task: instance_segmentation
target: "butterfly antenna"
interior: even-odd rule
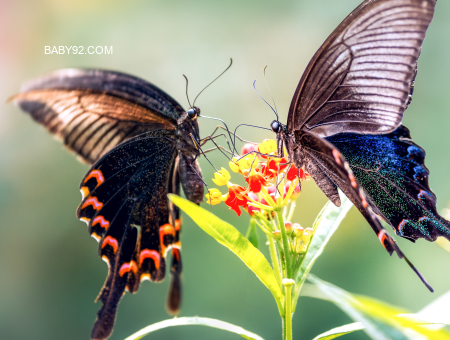
[[[189,105],[190,108],[192,108],[192,106],[189,99],[188,92],[188,78],[183,74],[184,79],[185,77],[186,83],[186,95]]]
[[[269,87],[267,82],[266,79],[266,72],[267,64],[264,68],[263,73],[264,77],[264,81],[268,91],[272,99],[273,104],[275,109],[276,114],[277,113],[277,109],[275,101]],[[278,119],[278,114],[277,117]]]
[[[219,78],[231,67],[233,62],[232,58],[230,58],[230,63],[228,67],[218,76],[206,86],[205,86],[195,98],[193,104],[194,106],[195,104],[195,102],[201,93],[213,83]]]
[[[236,132],[239,127],[244,126],[254,127],[256,128],[263,129],[267,130],[272,131],[271,129],[263,127],[247,124],[240,124],[235,128],[234,133],[234,139],[233,141],[235,145],[236,141]],[[235,152],[238,154],[240,154],[237,151]],[[257,144],[259,143],[255,143],[253,144]]]
[[[256,78],[253,83],[253,87],[256,92],[260,97],[272,110],[275,114],[277,118],[277,122],[279,120],[278,115],[275,109],[262,97],[256,89],[255,85],[256,81]]]

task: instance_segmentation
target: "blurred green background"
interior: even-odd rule
[[[196,101],[205,115],[223,118],[233,129],[239,122],[268,126],[275,116],[254,92],[251,85],[255,77],[263,95],[269,98],[262,80],[263,67],[268,64],[267,77],[283,122],[286,118],[291,98],[304,68],[315,51],[337,24],[359,4],[361,0],[329,0],[263,1],[259,0],[195,1],[96,1],[19,0],[0,2],[0,99],[4,101],[19,90],[22,82],[59,68],[72,67],[100,67],[131,73],[154,83],[174,97],[186,108],[184,73],[189,77],[191,98],[227,66],[230,57],[234,58],[234,66]],[[97,243],[88,235],[85,224],[76,219],[75,210],[81,200],[77,185],[89,167],[80,163],[44,130],[9,102],[0,108],[0,339],[88,339],[99,305],[93,302],[106,277],[107,267],[97,256]],[[450,289],[450,255],[436,245],[422,240],[415,244],[396,238],[404,251],[433,285],[437,293],[430,294],[405,263],[394,257],[390,259],[366,222],[356,210],[352,210],[313,269],[316,275],[349,291],[372,296],[415,311]],[[241,326],[268,339],[280,339],[281,325],[276,306],[269,292],[237,257],[214,241],[185,217],[183,226],[184,302],[181,316],[200,316],[216,318]],[[430,185],[438,197],[438,210],[444,208],[450,200],[449,166],[450,86],[450,1],[439,1],[423,47],[413,102],[403,118],[416,142],[427,150],[426,163],[431,172]],[[113,339],[122,339],[145,326],[167,318],[165,304],[168,280],[161,284],[144,283],[137,295],[127,294],[120,305]],[[310,339],[322,332],[351,321],[332,304],[302,297],[293,321],[295,339]],[[308,227],[327,199],[312,181],[304,185],[294,220]],[[201,327],[184,327],[159,331],[148,338],[154,339],[238,339],[236,335]],[[44,46],[113,46],[113,55],[44,55]],[[222,205],[214,207],[213,211],[245,232],[248,222],[247,216],[239,217]],[[256,141],[273,136],[270,132],[256,129],[242,129],[239,134]],[[213,121],[200,120],[202,136],[209,134],[216,125]],[[201,164],[205,178],[210,181],[213,171],[203,158]],[[225,165],[225,159],[218,154],[211,154],[211,160],[218,166]],[[368,339],[362,332],[346,339]]]

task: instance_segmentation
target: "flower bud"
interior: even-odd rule
[[[241,150],[241,155],[245,155],[253,151],[257,151],[258,147],[256,144],[250,143],[248,143],[244,145]]]
[[[287,235],[291,235],[293,231],[293,226],[291,222],[290,221],[286,221],[284,224],[285,230]]]
[[[281,231],[279,230],[277,230],[273,232],[273,237],[278,240],[281,240]]]
[[[226,185],[231,178],[230,174],[226,169],[222,167],[220,171],[217,171],[214,175],[214,179],[211,180],[217,185],[220,186]]]
[[[301,224],[295,223],[294,223],[292,228],[293,230],[293,235],[296,237],[301,237],[301,234],[302,236],[304,229],[299,225]]]
[[[311,228],[306,228],[303,233],[302,237],[302,241],[307,244],[310,240],[314,232],[315,231]]]
[[[207,199],[207,203],[211,205],[215,205],[219,204],[222,200],[222,194],[218,189],[214,188],[213,188],[209,190],[208,194],[205,195],[206,199]]]

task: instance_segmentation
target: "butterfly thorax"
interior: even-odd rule
[[[198,122],[190,117],[188,113],[184,112],[178,120],[178,125],[176,131],[177,139],[176,139],[178,154],[178,171],[182,187],[186,197],[191,201],[198,204],[203,201],[204,190],[200,167],[197,161],[197,157],[201,154],[198,148],[199,132]]]
[[[177,134],[177,149],[181,151],[185,154],[188,154],[192,156],[197,156],[200,154],[198,149],[199,131],[198,122],[194,119],[190,118],[187,112],[184,112],[178,120],[177,123],[176,136]]]

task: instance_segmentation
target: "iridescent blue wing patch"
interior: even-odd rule
[[[429,187],[428,180],[429,172],[424,163],[425,151],[412,141],[409,131],[406,127],[401,126],[392,133],[383,135],[363,135],[351,133],[342,133],[326,138],[330,142],[337,147],[345,157],[358,181],[367,195],[369,204],[376,213],[393,227],[398,235],[414,241],[421,237],[433,242],[439,236],[443,236],[450,240],[450,223],[441,217],[436,210],[436,197]]]

